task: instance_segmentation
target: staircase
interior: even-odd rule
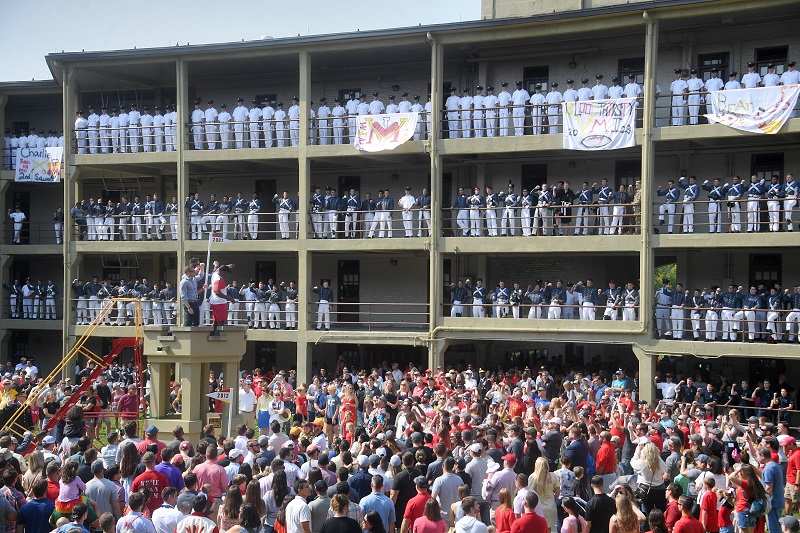
[[[76,358],[82,356],[96,365],[87,379],[74,389],[70,397],[58,410],[45,427],[42,428],[43,432],[49,432],[63,419],[70,408],[79,402],[82,396],[88,389],[119,355],[124,348],[134,348],[134,360],[140,362],[137,371],[141,374],[141,353],[143,336],[141,329],[141,304],[139,300],[127,298],[112,298],[103,306],[84,332],[66,355],[45,379],[42,387],[60,378],[64,370],[73,368]],[[129,337],[113,339],[112,348],[108,354],[103,357],[98,356],[86,347],[86,343],[96,330],[116,307],[118,302],[134,302],[133,320],[135,327],[135,337]],[[27,399],[8,420],[7,427],[13,433],[22,438],[29,429],[19,424],[19,420],[25,411],[34,405],[42,392],[43,388],[38,387],[31,390]],[[46,433],[40,433],[34,440],[26,454],[34,450],[39,438]]]

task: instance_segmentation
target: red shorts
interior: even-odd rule
[[[221,304],[211,304],[213,321],[216,322],[225,322],[227,319],[227,303],[223,303]]]

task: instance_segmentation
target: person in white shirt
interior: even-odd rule
[[[688,99],[689,111],[689,121],[690,125],[696,125],[699,123],[700,105],[702,101],[702,92],[704,88],[704,81],[698,78],[698,72],[695,68],[690,71],[690,78],[686,81],[689,91]]]
[[[562,114],[561,105],[563,101],[563,97],[558,88],[558,83],[552,81],[550,91],[546,96],[546,101],[548,105],[548,111],[547,115],[549,124],[548,131],[549,134],[556,134],[561,133],[559,125]]]
[[[311,513],[310,508],[306,502],[307,498],[311,495],[311,491],[309,483],[306,480],[298,479],[295,485],[295,498],[286,508],[286,533],[311,533]]]
[[[609,95],[608,88],[603,82],[604,75],[598,73],[595,78],[596,80],[596,85],[591,89],[592,93],[592,100],[601,100],[608,99]]]
[[[262,117],[261,109],[258,106],[258,101],[254,99],[252,102],[253,106],[248,113],[248,124],[250,143],[250,148],[260,148],[260,124]]]
[[[129,120],[128,135],[129,145],[131,153],[137,153],[139,150],[139,137],[140,131],[139,124],[140,126],[141,113],[138,111],[136,102],[130,104]]]
[[[775,72],[775,65],[771,63],[767,66],[769,72],[763,76],[762,81],[762,85],[765,87],[777,86],[780,82],[780,78]]]
[[[497,133],[498,100],[498,96],[494,94],[494,86],[487,86],[487,94],[482,103],[484,110],[486,134],[485,137],[495,137]]]
[[[26,219],[26,215],[22,212],[20,206],[16,206],[13,212],[9,208],[8,213],[8,217],[13,220],[13,240],[14,244],[21,244],[21,234],[23,223]]]
[[[524,89],[522,81],[517,81],[516,84],[517,88],[512,95],[513,111],[512,111],[514,127],[514,132],[515,136],[520,136],[524,135],[524,131],[526,108],[527,103],[530,99],[530,95],[527,90]]]
[[[483,87],[479,85],[476,88],[477,93],[473,98],[473,119],[474,137],[479,138],[484,137],[484,102],[485,98],[482,93]]]
[[[411,187],[405,187],[405,195],[398,200],[398,204],[402,209],[403,224],[406,238],[413,236],[413,214],[412,209],[417,200],[411,194]]]
[[[251,380],[245,379],[239,391],[239,410],[242,416],[242,422],[249,427],[252,425],[254,418],[254,411],[257,399],[255,394],[251,387]]]
[[[641,98],[643,94],[641,86],[636,82],[636,75],[632,73],[629,77],[629,82],[624,89],[624,93],[627,98]]]
[[[706,92],[713,92],[717,91],[722,90],[724,86],[724,82],[719,78],[719,69],[715,67],[711,69],[710,78],[705,82],[704,87]]]
[[[459,112],[460,106],[460,100],[456,93],[456,87],[450,87],[450,95],[446,100],[445,105],[448,130],[448,138],[453,139],[459,138],[460,118]]]
[[[104,104],[101,108],[101,114],[98,121],[101,152],[105,154],[109,152],[110,136],[109,125],[111,117],[107,113],[108,108]],[[47,146],[55,146],[54,137],[50,136],[47,141]]]
[[[459,106],[461,117],[461,133],[463,138],[470,138],[472,130],[472,110],[474,101],[468,88],[463,88],[463,95],[460,99]]]
[[[154,120],[153,116],[149,113],[149,107],[145,106],[143,109],[144,114],[140,118],[142,128],[143,150],[145,152],[150,152],[154,151],[154,132],[153,128]]]
[[[672,121],[671,126],[682,126],[684,123],[685,108],[687,95],[685,94],[688,89],[688,85],[686,81],[682,79],[682,69],[678,68],[674,69],[675,78],[671,83],[670,88],[672,96],[671,105]]]
[[[410,112],[412,107],[412,102],[408,101],[409,93],[405,92],[401,95],[402,99],[398,104],[398,112],[402,113],[406,113]]]
[[[99,116],[95,113],[95,109],[93,106],[89,106],[89,115],[87,119],[88,125],[87,134],[88,132],[89,152],[92,154],[97,154],[99,145],[98,136]],[[29,145],[33,146],[36,141],[29,138]]]
[[[153,117],[153,123],[155,134],[154,140],[156,153],[164,151],[164,137],[165,131],[164,126],[165,122],[165,118],[161,111],[161,107],[157,106],[154,108],[155,114]]]
[[[75,127],[77,143],[78,154],[86,154],[87,140],[87,131],[88,123],[84,117],[82,111],[77,111],[76,114]],[[19,148],[23,148],[27,147],[27,137],[23,135],[19,139],[18,143]]]
[[[724,89],[727,90],[737,90],[742,89],[742,86],[736,78],[738,76],[738,72],[734,71],[729,74],[729,81],[725,84]]]
[[[542,133],[542,127],[544,111],[544,105],[546,102],[545,96],[541,94],[541,85],[536,84],[534,88],[534,93],[529,100],[531,107],[532,131],[533,135],[538,135]]]
[[[219,122],[219,127],[220,149],[228,149],[230,146],[230,141],[231,137],[230,128],[231,115],[227,110],[227,104],[223,103],[221,106],[221,110],[217,117],[217,121]],[[157,140],[157,152],[160,147]]]
[[[574,80],[570,79],[566,79],[567,88],[563,94],[563,98],[564,102],[575,102],[579,99],[577,90],[574,89]]]
[[[355,93],[350,93],[350,98],[346,103],[344,107],[348,118],[347,121],[349,143],[354,145],[357,129],[357,120],[359,100],[355,98]]]
[[[294,147],[299,146],[299,138],[300,116],[299,98],[295,96],[292,99],[292,104],[287,112],[289,120],[289,133],[291,144]]]
[[[249,111],[243,104],[243,98],[239,97],[237,100],[237,105],[232,115],[234,123],[233,126],[234,131],[235,147],[239,149],[243,148],[244,134],[244,125],[249,115]]]
[[[395,102],[395,97],[394,95],[390,95],[389,99],[389,103],[386,107],[385,112],[387,114],[393,114],[398,112],[399,108],[399,107]]]
[[[318,124],[319,140],[319,145],[328,145],[330,142],[330,125],[328,117],[331,115],[331,110],[327,105],[325,96],[320,99],[320,105],[317,111]]]
[[[584,77],[581,81],[582,87],[577,90],[578,96],[578,101],[588,101],[592,99],[593,94],[592,89],[588,87],[589,79]]]
[[[145,504],[144,495],[139,492],[132,492],[128,498],[128,504],[131,511],[116,522],[116,533],[122,533],[123,530],[131,530],[135,533],[157,533],[155,528],[153,522],[142,514],[142,510]],[[180,523],[174,529],[180,533],[184,533],[185,530],[179,527]],[[206,518],[209,522],[213,522]],[[205,507],[205,502],[202,506]]]
[[[271,149],[274,145],[274,129],[275,131],[274,122],[275,110],[272,106],[270,101],[264,101],[264,107],[261,114],[262,116],[262,127],[264,139],[264,146]]]
[[[374,91],[373,96],[373,101],[369,103],[369,114],[374,115],[382,114],[385,110],[385,106],[379,98],[379,93]]]
[[[205,116],[204,112],[200,108],[200,100],[194,100],[194,109],[191,114],[191,129],[193,137],[193,145],[195,150],[203,150],[203,128],[202,124]]]
[[[756,66],[754,62],[748,62],[747,66],[748,72],[742,76],[741,85],[745,88],[758,88],[762,80],[760,74],[755,71]]]
[[[161,495],[163,502],[162,506],[152,512],[152,521],[157,533],[174,533],[178,523],[184,516],[176,507],[178,496],[178,488],[170,486],[163,489]]]
[[[276,105],[276,109],[273,116],[275,133],[276,145],[278,148],[285,147],[287,142],[286,125],[285,118],[286,120],[286,112],[284,111],[282,102],[278,102]]]
[[[612,86],[608,88],[609,96],[610,99],[617,99],[622,97],[624,93],[624,88],[619,85],[619,78],[615,76],[616,77],[612,77]]]
[[[787,69],[780,75],[779,85],[787,85],[800,84],[800,71],[795,70],[796,62],[794,61],[789,61],[787,64]],[[796,111],[792,110],[790,118],[794,118],[796,115]]]
[[[339,145],[343,144],[344,130],[346,123],[345,117],[347,113],[346,108],[341,105],[341,98],[335,98],[335,107],[331,110],[331,114],[333,117],[333,144]],[[320,141],[322,144],[322,137]],[[322,131],[320,134],[322,136]]]

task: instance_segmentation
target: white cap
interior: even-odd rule
[[[553,417],[548,421],[551,423],[561,425],[562,423],[562,419],[559,417]]]
[[[477,443],[472,443],[469,448],[471,452],[478,454],[482,454],[482,448],[481,444]]]

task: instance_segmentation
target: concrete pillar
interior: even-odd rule
[[[645,351],[641,346],[634,344],[632,348],[638,360],[639,366],[639,398],[654,404],[656,399],[654,379],[656,370],[657,358],[657,354],[652,354]]]
[[[443,53],[442,46],[433,38],[431,44],[431,100],[433,109],[430,123],[432,130],[428,143],[430,160],[431,190],[431,236],[429,248],[429,266],[430,270],[429,285],[430,300],[429,305],[429,327],[432,336],[436,328],[441,322],[441,310],[438,304],[443,301],[443,291],[442,274],[443,262],[438,245],[439,239],[442,235],[442,199],[443,195],[442,186],[442,162],[439,153],[438,145],[441,128],[441,113],[437,111],[440,107],[443,70]],[[429,351],[429,358],[434,359],[440,357]]]
[[[75,322],[72,312],[72,292],[70,288],[72,280],[79,276],[83,258],[75,252],[75,247],[70,245],[76,237],[73,222],[70,215],[70,210],[75,203],[77,196],[77,183],[80,176],[80,170],[74,166],[74,131],[70,126],[74,121],[74,113],[77,108],[76,77],[77,70],[73,67],[63,67],[62,76],[62,119],[64,126],[64,156],[62,174],[64,197],[62,209],[64,216],[63,235],[62,244],[64,267],[64,274],[62,284],[64,297],[62,301],[62,350],[64,354],[68,353],[72,341],[69,333],[70,327]],[[70,377],[71,369],[64,367],[62,378]]]
[[[297,377],[297,384],[303,383],[310,384],[312,377],[312,365],[313,345],[305,342],[298,342],[296,345],[297,354],[296,355]]]
[[[309,112],[312,100],[311,91],[311,56],[309,52],[304,51],[299,53],[299,61],[300,77],[299,84],[300,126],[299,132],[300,142],[300,146],[307,146],[309,143]]]
[[[184,162],[187,130],[186,123],[189,116],[188,105],[188,65],[181,59],[177,59],[176,64],[176,105],[177,119],[176,150],[178,158],[177,167],[177,199],[181,207],[188,194],[189,190],[189,176],[188,165]],[[183,270],[186,265],[185,238],[187,234],[189,219],[185,216],[178,216],[178,223],[179,238],[177,242],[177,268],[176,278],[174,283],[180,299],[180,281],[183,275]],[[177,308],[177,324],[183,324],[185,311],[179,301]]]

